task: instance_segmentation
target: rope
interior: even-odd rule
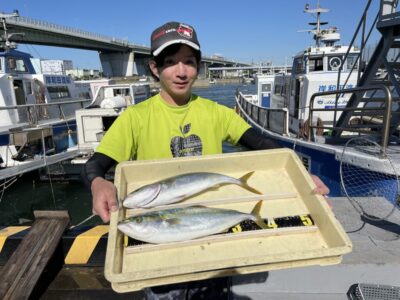
[[[45,143],[43,129],[41,133],[42,135],[42,140],[43,158],[44,162],[47,172],[49,179],[50,186],[51,192],[54,208],[56,208],[56,202],[55,197],[54,190],[51,177],[49,165],[47,163],[46,152],[46,148]]]
[[[91,215],[79,223],[73,226],[70,227],[72,228],[80,226],[85,223],[97,215],[95,214],[93,214]]]
[[[15,176],[7,180],[3,180],[5,181],[1,184],[2,188],[0,199],[0,203],[2,202],[5,190],[8,188],[18,180],[17,176]],[[18,176],[19,177],[23,176],[22,175],[22,174]]]
[[[62,109],[61,104],[59,107],[61,115],[63,120],[65,120],[65,121],[67,128],[68,132],[72,132],[72,131],[69,126],[68,121],[63,111],[63,107]]]

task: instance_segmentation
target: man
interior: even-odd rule
[[[118,118],[107,132],[93,156],[86,164],[83,171],[83,176],[92,193],[93,199],[93,212],[99,215],[104,222],[108,222],[110,218],[110,211],[117,210],[116,188],[112,183],[104,179],[105,173],[116,163],[132,159],[154,159],[222,153],[222,142],[226,140],[234,144],[239,143],[253,150],[279,148],[277,144],[260,135],[232,110],[213,101],[202,98],[192,93],[192,87],[198,75],[201,54],[200,47],[195,30],[191,26],[177,22],[169,22],[154,30],[151,36],[151,51],[152,57],[149,64],[153,76],[160,81],[160,93],[139,104],[127,108]],[[330,191],[317,177],[312,176],[317,186],[315,193],[326,194]],[[183,144],[183,138],[191,136],[189,140]]]
[[[118,209],[115,186],[104,178],[105,173],[116,163],[132,159],[157,159],[222,153],[222,141],[228,141],[234,144],[239,143],[253,150],[279,148],[277,144],[259,134],[248,125],[234,110],[210,100],[192,94],[192,87],[198,75],[201,56],[200,45],[195,31],[191,26],[177,22],[169,22],[152,31],[151,40],[151,58],[149,66],[153,76],[160,81],[160,93],[139,104],[128,107],[117,119],[106,133],[92,158],[86,164],[83,171],[84,179],[91,190],[93,198],[93,212],[101,217],[104,222],[109,222],[110,212]],[[227,296],[226,288],[227,284],[226,277],[209,281],[203,281],[146,289],[147,299],[158,299],[162,297],[177,299],[183,295],[189,298],[204,297],[211,299],[220,299]],[[330,191],[315,175],[313,179],[317,186],[315,193],[326,194]]]

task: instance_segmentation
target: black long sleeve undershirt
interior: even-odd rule
[[[90,189],[92,181],[97,177],[101,177],[104,178],[106,173],[109,169],[117,164],[115,160],[101,153],[96,152],[87,162],[83,167],[81,175],[84,183],[87,188]],[[250,128],[243,134],[239,141],[240,144],[252,150],[261,150],[279,148],[281,147],[275,142],[271,140],[266,138],[257,132],[252,128]]]
[[[250,128],[243,134],[239,141],[240,144],[252,150],[265,150],[270,149],[281,148],[281,146],[274,141],[265,137],[252,128]]]
[[[107,171],[117,164],[117,161],[104,154],[95,152],[93,156],[87,161],[82,170],[81,174],[84,183],[86,187],[90,189],[92,181],[97,177],[101,177],[104,178]]]

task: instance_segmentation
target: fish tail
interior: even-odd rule
[[[247,183],[248,179],[253,175],[254,171],[252,171],[247,173],[238,179],[241,183],[239,184],[244,188],[254,193],[262,195],[263,193],[252,187]]]
[[[264,200],[259,200],[253,209],[251,213],[255,218],[255,222],[260,228],[264,229],[268,229],[268,226],[265,222],[263,218],[262,218],[260,213],[263,201]]]

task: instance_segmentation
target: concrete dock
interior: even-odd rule
[[[348,299],[346,294],[351,286],[356,283],[364,283],[396,286],[400,286],[400,213],[398,209],[385,221],[370,221],[361,217],[351,204],[347,198],[330,198],[329,202],[333,205],[333,211],[349,236],[353,244],[353,251],[343,257],[342,264],[327,266],[317,266],[287,269],[249,275],[238,276],[232,277],[232,299],[250,299],[254,300],[263,299],[298,299],[319,300]],[[383,199],[379,199],[381,207],[389,212],[391,204]]]

